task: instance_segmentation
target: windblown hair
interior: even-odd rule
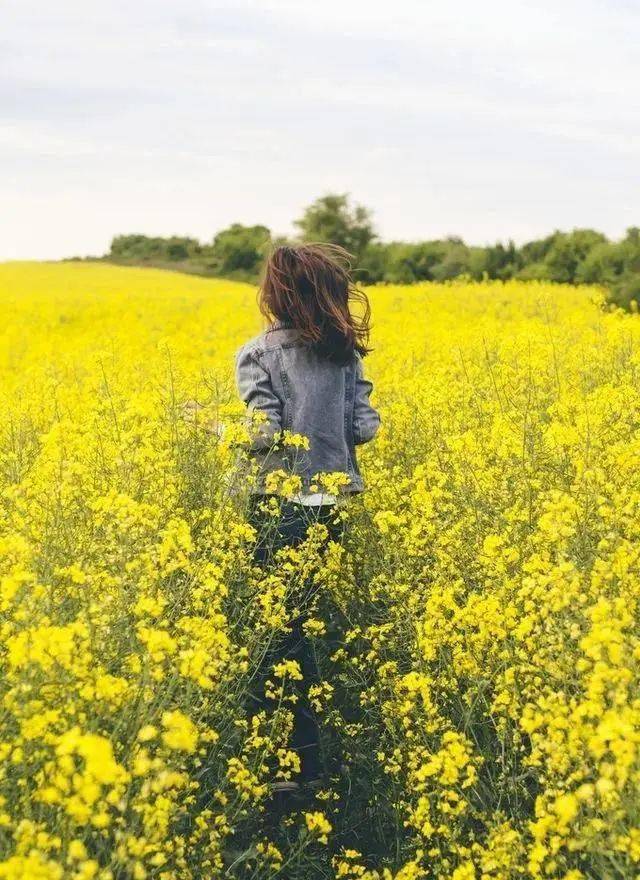
[[[370,306],[366,294],[355,285],[351,272],[351,255],[344,249],[335,245],[314,243],[295,246],[280,246],[274,249],[266,261],[258,295],[259,309],[268,320],[276,320],[297,330],[301,339],[313,346],[322,356],[339,363],[347,363],[357,351],[362,357],[369,352]],[[350,307],[353,302],[360,306],[360,315],[353,315]]]

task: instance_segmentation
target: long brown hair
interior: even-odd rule
[[[367,295],[354,284],[351,272],[351,255],[341,247],[328,244],[313,243],[294,246],[280,246],[275,248],[266,260],[257,300],[261,311],[268,320],[276,320],[297,330],[301,338],[327,358],[342,363],[349,361],[356,350],[361,356],[369,352],[370,307]],[[354,302],[359,304],[360,315],[353,315],[350,306]]]

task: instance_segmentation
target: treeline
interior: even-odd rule
[[[570,232],[557,231],[542,239],[517,246],[512,241],[486,246],[470,246],[457,237],[417,242],[381,242],[376,234],[369,211],[361,205],[351,206],[348,195],[325,195],[309,206],[295,223],[299,241],[329,241],[343,246],[354,255],[358,278],[364,283],[409,283],[428,280],[441,281],[463,276],[473,279],[534,279],[570,283],[602,284],[610,290],[610,300],[624,307],[640,302],[640,227],[631,227],[620,241],[611,241],[602,233],[589,229],[576,229]],[[142,235],[122,235],[114,238],[105,259],[120,263],[162,266],[205,275],[219,276],[253,282],[257,280],[264,256],[270,246],[286,241],[262,225],[248,226],[236,223],[218,233],[209,244],[187,237],[150,237]]]

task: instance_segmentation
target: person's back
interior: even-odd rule
[[[261,460],[261,479],[255,491],[263,492],[265,474],[281,468],[301,476],[303,496],[313,492],[315,474],[339,472],[346,474],[350,482],[343,487],[345,493],[362,492],[363,484],[356,460],[355,446],[373,439],[380,423],[379,415],[369,402],[372,385],[363,377],[362,356],[367,352],[368,304],[364,295],[355,291],[347,270],[336,257],[336,249],[307,244],[296,248],[278,248],[268,261],[261,289],[260,308],[271,321],[269,329],[240,349],[235,363],[239,394],[251,410],[261,412],[266,419],[263,428],[256,433],[252,448],[253,454]],[[308,451],[273,442],[286,431],[306,436],[309,442]],[[365,305],[364,317],[359,320],[350,314],[349,299],[357,296]]]
[[[241,348],[235,361],[239,394],[251,410],[261,413],[265,421],[254,431],[251,452],[260,462],[260,479],[254,489],[250,520],[256,530],[255,559],[260,564],[268,564],[278,550],[304,542],[309,526],[319,523],[327,528],[327,539],[340,540],[345,520],[336,513],[337,496],[363,491],[363,483],[356,461],[355,446],[373,439],[381,420],[369,401],[372,385],[363,377],[362,358],[367,352],[369,306],[365,296],[354,289],[345,260],[349,256],[339,249],[316,245],[277,248],[267,262],[260,292],[260,308],[271,324],[268,330]],[[301,757],[301,781],[313,785],[326,774],[319,745],[319,731],[306,689],[317,679],[314,657],[303,627],[313,598],[309,593],[290,610],[289,628],[264,660],[262,676],[266,679],[274,663],[281,660],[298,662],[303,678],[295,707],[292,746]],[[270,500],[269,474],[280,469],[300,475],[300,491],[281,503],[275,522]],[[315,484],[316,474],[339,472],[346,475],[346,485],[337,480],[332,493]],[[360,320],[350,313],[349,300],[359,298],[365,309]],[[308,439],[308,449],[289,443],[285,431]],[[274,790],[299,790],[298,781],[274,784]],[[266,692],[258,702],[269,703]]]

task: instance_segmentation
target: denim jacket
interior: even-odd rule
[[[278,322],[259,336],[245,344],[236,355],[236,380],[239,394],[250,410],[260,410],[268,419],[253,435],[251,453],[259,460],[261,480],[257,491],[262,491],[264,474],[281,468],[299,475],[302,480],[302,492],[309,492],[316,473],[340,471],[347,474],[351,481],[344,492],[361,492],[364,486],[356,459],[355,446],[372,440],[380,426],[380,417],[369,401],[373,383],[364,378],[361,358],[357,353],[347,365],[336,364],[321,356],[309,345],[300,340],[296,330]],[[288,431],[308,437],[309,451],[272,444],[275,432]]]

